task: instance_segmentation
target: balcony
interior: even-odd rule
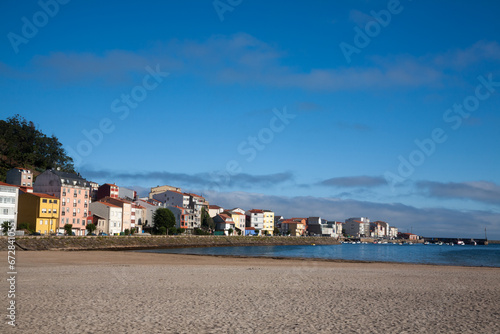
[[[84,204],[84,208],[87,208],[88,205],[86,204]]]
[[[66,192],[62,192],[62,196],[66,196]]]
[[[73,217],[76,217],[76,212],[73,212]]]
[[[63,216],[65,216],[65,211],[62,211],[61,214]]]
[[[75,197],[77,197],[77,192],[76,194],[75,192],[73,197],[77,198]]]
[[[77,203],[73,203],[73,207],[76,207],[77,205]]]
[[[62,202],[62,206],[65,206],[66,203],[64,202]]]

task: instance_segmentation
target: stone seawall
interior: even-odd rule
[[[16,250],[25,250],[29,251],[44,250],[103,250],[136,249],[171,248],[188,247],[206,247],[229,246],[287,245],[326,245],[339,244],[339,241],[333,238],[323,237],[271,237],[227,236],[120,236],[104,237],[100,236],[94,237],[83,237],[73,236],[69,237],[45,236],[19,236],[15,238],[16,244]],[[0,237],[0,250],[7,250],[7,237]]]

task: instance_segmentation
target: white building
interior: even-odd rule
[[[358,218],[350,218],[345,220],[344,229],[345,233],[353,237],[369,237],[370,235],[370,222],[368,218],[364,217],[360,217]]]
[[[264,221],[264,214],[263,210],[253,209],[245,212],[246,216],[246,226],[248,227],[252,227],[261,231],[263,229]]]
[[[110,235],[119,234],[122,230],[122,208],[116,205],[109,203],[98,201],[90,204],[90,208],[91,212],[105,221],[101,226],[101,222],[96,221],[97,233],[106,233]]]
[[[187,193],[182,193],[177,191],[171,190],[167,190],[166,192],[158,193],[153,195],[153,199],[157,200],[164,204],[166,208],[167,207],[180,207],[184,209],[186,228],[190,229],[199,228],[201,227],[201,216],[202,208],[208,209],[208,202],[201,196],[195,194]]]
[[[7,221],[7,222],[12,223],[15,229],[17,229],[17,218],[19,198],[19,188],[13,185],[1,182],[0,183],[0,225]]]

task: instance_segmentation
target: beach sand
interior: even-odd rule
[[[36,252],[17,252],[16,311],[17,327],[12,328],[4,321],[0,327],[0,333],[459,333],[500,333],[500,268],[477,268],[377,263],[344,263],[316,261],[217,257],[129,252],[81,251],[40,251]],[[7,314],[7,284],[3,279],[1,302],[3,313]]]

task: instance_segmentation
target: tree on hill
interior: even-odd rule
[[[169,209],[163,208],[159,208],[154,212],[153,218],[154,232],[157,234],[164,234],[168,231],[172,231],[176,224],[175,217],[173,213]]]
[[[75,172],[72,158],[66,155],[66,153],[58,139],[53,135],[49,137],[37,129],[32,121],[29,122],[20,115],[16,115],[5,120],[0,120],[0,181],[5,181],[6,172],[15,167],[22,167],[40,171],[45,171],[46,169],[59,167],[62,171],[71,172]]]

